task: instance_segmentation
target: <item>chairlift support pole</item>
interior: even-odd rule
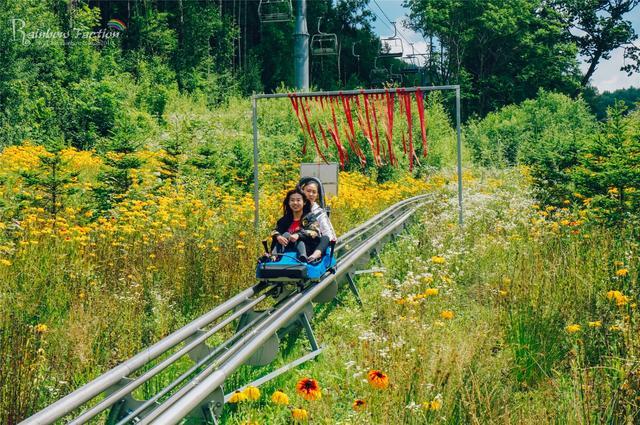
[[[297,0],[296,5],[294,43],[294,64],[295,88],[299,91],[309,91],[309,36],[306,19],[306,0]]]

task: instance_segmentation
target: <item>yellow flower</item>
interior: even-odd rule
[[[618,267],[622,267],[624,264],[624,262],[620,261],[615,261],[614,264],[614,266]]]
[[[621,292],[616,290],[612,290],[607,292],[607,298],[610,300],[615,300],[617,306],[623,306],[627,304],[630,300],[630,297],[626,296]]]
[[[623,329],[623,328],[617,325],[613,325],[609,327],[609,330],[612,331],[622,331]]]
[[[279,405],[288,405],[289,403],[289,396],[279,389],[272,394],[271,399],[272,402]]]
[[[503,277],[502,279],[503,285],[510,285],[512,281],[509,277]]]
[[[260,424],[256,421],[252,420],[246,420],[241,423],[241,425],[258,425]]]
[[[355,411],[361,411],[365,409],[366,409],[366,401],[362,399],[357,399],[353,402],[352,407]]]
[[[292,417],[296,422],[300,422],[308,420],[308,413],[305,409],[299,408],[295,408],[291,410]]]
[[[578,332],[581,330],[581,326],[578,324],[574,324],[566,326],[566,330],[569,334],[573,334]]]
[[[259,389],[253,386],[248,386],[243,391],[247,398],[247,399],[252,400],[254,401],[259,399],[260,397],[260,393]]]
[[[508,291],[504,290],[499,290],[499,295],[502,297],[506,297],[508,295]]]
[[[446,263],[446,261],[444,257],[440,256],[433,256],[432,255],[431,260],[434,264],[442,264]]]
[[[242,402],[246,400],[247,400],[247,396],[244,392],[236,390],[229,399],[228,402],[233,404]]]
[[[386,374],[379,370],[371,370],[368,374],[368,380],[371,385],[376,388],[381,389],[386,389],[389,384],[389,380]]]
[[[297,383],[296,388],[297,392],[307,401],[313,401],[321,399],[321,391],[320,387],[318,383],[315,379],[309,378],[303,378]]]
[[[602,322],[598,320],[599,321],[592,321],[588,322],[588,326],[592,328],[598,328],[602,326]]]
[[[384,273],[379,271],[373,273],[373,276],[379,278],[384,276]]]
[[[615,274],[619,277],[624,277],[628,275],[629,270],[626,268],[621,268],[623,269],[618,269]]]
[[[430,410],[434,410],[435,411],[440,410],[442,406],[442,402],[439,400],[436,399],[430,402]]]
[[[0,264],[4,265],[5,266],[11,266],[12,264],[12,262],[6,259],[0,259]]]
[[[43,334],[47,332],[48,330],[48,326],[45,324],[40,323],[35,326],[34,329],[36,333]]]
[[[623,295],[620,291],[615,290],[611,290],[607,292],[607,297],[609,300],[613,300]]]
[[[630,298],[628,296],[622,295],[621,296],[616,298],[616,305],[620,307],[625,305],[629,302]]]
[[[439,290],[436,288],[428,288],[424,291],[424,295],[427,296],[434,296],[438,295]]]
[[[440,313],[441,318],[448,320],[449,320],[453,319],[454,315],[454,312],[450,310],[445,310]]]

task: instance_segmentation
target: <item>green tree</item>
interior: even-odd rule
[[[608,110],[608,118],[602,131],[590,142],[581,149],[577,166],[572,169],[571,174],[577,193],[590,200],[590,204],[599,217],[607,221],[618,222],[640,218],[640,170],[637,166],[640,162],[640,113],[636,112],[626,117],[624,115],[626,108],[622,102],[618,102]]]
[[[413,28],[422,33],[425,38],[435,40],[434,52],[428,63],[429,72],[435,84],[461,84],[465,103],[463,110],[466,115],[476,113],[482,116],[502,106],[535,97],[540,88],[573,94],[579,86],[579,74],[576,57],[577,49],[567,34],[559,13],[541,0],[408,0],[404,4],[410,8],[410,18]]]
[[[24,194],[24,199],[30,206],[41,207],[45,209],[55,219],[60,211],[64,208],[65,200],[71,195],[77,191],[77,181],[78,173],[67,170],[65,166],[67,165],[62,157],[60,149],[53,148],[48,154],[40,156],[40,163],[33,171],[25,171],[21,173],[27,187],[31,188],[33,192],[29,194]]]
[[[630,21],[623,18],[640,3],[640,0],[557,0],[552,2],[554,8],[559,11],[567,28],[567,32],[578,47],[581,56],[587,58],[589,66],[581,81],[581,87],[587,85],[601,60],[610,59],[612,51],[620,47],[626,47],[624,56],[633,61],[622,68],[630,73],[634,71],[640,71],[640,63],[638,59],[639,48],[632,44],[639,37],[635,32]]]
[[[585,88],[583,96],[592,109],[598,119],[603,121],[607,116],[607,109],[613,106],[618,101],[623,102],[627,108],[627,113],[632,111],[637,107],[635,106],[640,100],[640,88],[630,87],[629,88],[616,90],[612,92],[606,91],[600,94],[595,87],[589,86]]]
[[[559,204],[572,193],[570,169],[578,163],[578,153],[597,130],[596,122],[583,99],[574,100],[565,95],[541,91],[536,99],[527,100],[519,105],[511,105],[489,114],[482,120],[472,120],[465,130],[465,138],[470,148],[475,161],[486,166],[500,166],[522,164],[529,166],[538,193],[538,197],[543,203]]]

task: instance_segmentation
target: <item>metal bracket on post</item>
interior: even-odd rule
[[[326,303],[332,301],[336,296],[338,292],[338,283],[334,280],[319,294],[313,299],[313,303]]]
[[[353,277],[352,273],[347,273],[346,276],[349,287],[351,291],[354,295],[356,299],[356,300],[360,307],[363,307],[363,303],[361,299],[360,295],[354,280],[354,275]]]
[[[224,392],[222,387],[219,387],[214,391],[197,407],[187,416],[187,423],[191,423],[189,420],[201,423],[212,423],[216,425],[219,423],[218,419],[221,415],[225,400]]]
[[[277,333],[275,333],[263,344],[259,347],[245,363],[246,365],[257,366],[263,366],[272,362],[278,355],[280,344],[280,339]],[[237,330],[244,328],[249,323],[262,314],[260,311],[249,310],[241,315],[237,326]]]
[[[112,406],[106,421],[106,425],[113,425],[143,404],[145,400],[139,400],[133,397],[131,393],[129,393],[122,399]],[[106,397],[133,381],[133,379],[124,377],[117,383],[105,391]],[[141,418],[145,415],[141,415],[137,418]]]
[[[195,363],[199,363],[203,359],[208,356],[213,349],[203,341],[191,350],[188,354],[189,358]],[[185,345],[188,345],[192,341],[198,338],[206,332],[202,329],[198,329],[192,336],[188,337],[185,341]]]

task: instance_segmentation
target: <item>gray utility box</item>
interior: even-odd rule
[[[339,167],[338,163],[301,163],[301,177],[315,177],[319,179],[323,186],[325,194],[325,198],[336,196],[338,195],[338,177]]]

